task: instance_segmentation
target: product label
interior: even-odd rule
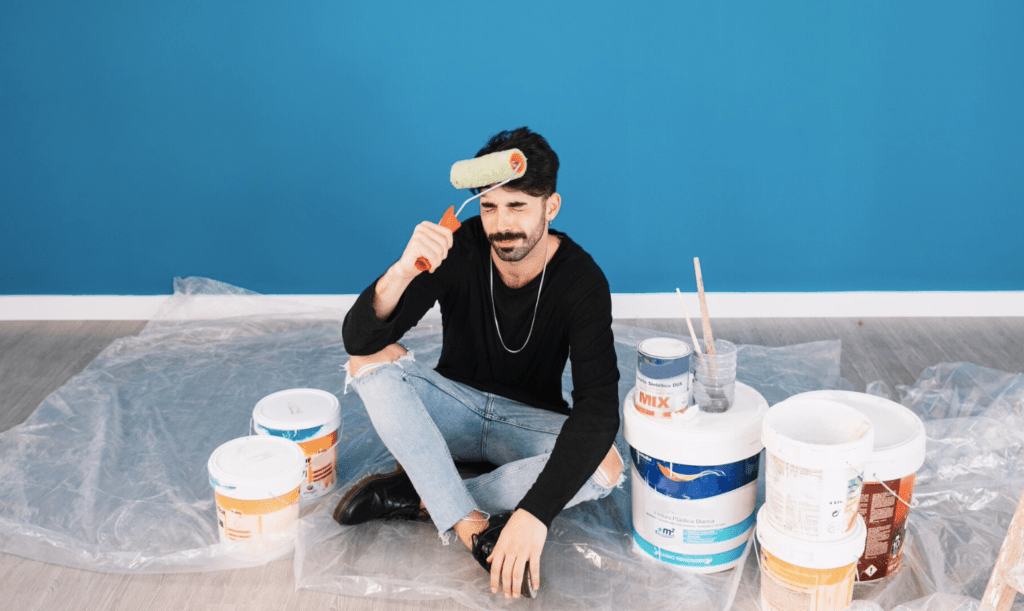
[[[690,374],[686,374],[674,378],[662,379],[648,379],[638,374],[636,381],[636,390],[634,394],[634,405],[637,410],[645,415],[662,416],[670,416],[674,412],[684,410],[688,407],[692,396],[692,380]]]
[[[896,573],[900,567],[903,544],[905,539],[907,519],[915,480],[915,474],[903,478],[884,482],[887,487],[897,493],[902,502],[878,482],[868,482],[864,484],[859,506],[859,512],[867,527],[867,539],[865,551],[857,567],[860,580],[865,581],[876,579]]]
[[[759,454],[737,462],[722,465],[706,466],[685,465],[657,459],[642,453],[631,447],[629,452],[638,477],[652,489],[660,494],[675,499],[694,500],[712,497],[735,490],[757,480],[759,467]]]
[[[251,540],[265,534],[282,532],[295,525],[299,514],[299,489],[297,488],[288,494],[263,500],[238,500],[215,493],[219,532],[222,541]]]
[[[633,485],[632,496],[632,512],[635,541],[638,547],[654,557],[673,564],[695,567],[727,564],[739,557],[730,555],[741,552],[754,526],[757,489],[758,455],[736,463],[707,467],[675,464],[648,456],[631,448]]]
[[[782,611],[837,611],[851,605],[855,570],[854,565],[829,569],[811,569],[791,564],[777,558],[766,549],[762,548],[761,602],[763,610]]]
[[[306,464],[304,484],[302,490],[302,498],[307,499],[316,498],[332,490],[336,482],[336,447],[338,434],[335,430],[329,435],[299,444],[306,456]]]
[[[735,547],[721,552],[713,553],[696,553],[692,554],[675,552],[658,546],[646,540],[634,530],[634,540],[638,547],[649,555],[666,563],[693,568],[706,568],[719,566],[733,562],[740,558],[747,544],[746,539]]]
[[[827,535],[837,538],[851,530],[855,523],[862,485],[862,477],[852,469],[833,469],[825,471],[803,467],[786,462],[769,452],[766,456],[766,504],[772,520],[776,525],[799,536],[816,537]]]

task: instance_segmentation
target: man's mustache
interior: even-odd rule
[[[527,235],[520,233],[496,233],[488,236],[488,240],[492,243],[500,241],[508,241],[518,239],[526,239]]]

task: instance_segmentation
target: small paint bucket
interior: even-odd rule
[[[208,460],[210,482],[215,494],[220,540],[225,543],[242,541],[252,543],[245,551],[255,555],[273,557],[294,547],[295,529],[299,513],[299,498],[305,460],[302,450],[294,443],[281,438],[262,436],[249,436],[228,441],[217,448]]]
[[[837,402],[820,399],[803,399],[792,397],[773,406],[764,419],[762,437],[766,451],[766,516],[778,528],[791,535],[819,541],[843,539],[854,526],[858,515],[864,467],[873,447],[874,432],[869,419],[857,410]]]
[[[280,391],[262,398],[256,405],[253,412],[254,429],[258,434],[284,438],[296,442],[305,454],[306,468],[300,499],[307,501],[326,495],[335,488],[337,481],[337,455],[336,451],[341,423],[339,401],[332,393],[316,389],[299,388]]]
[[[624,435],[630,447],[632,515],[634,548],[646,555],[689,572],[708,573],[730,569],[739,563],[748,544],[754,524],[761,445],[761,421],[768,408],[765,398],[748,386],[737,383],[734,407],[725,413],[708,413],[692,410],[685,415],[669,419],[648,417],[633,409],[624,409]],[[633,401],[634,388],[625,398],[624,407]]]
[[[681,340],[670,338],[651,338],[639,342],[637,350],[636,390],[634,401],[635,409],[646,416],[671,417],[673,413],[685,411],[690,404],[692,396],[692,377],[691,362],[692,348]]]
[[[838,540],[827,542],[811,541],[793,536],[774,526],[771,520],[765,518],[765,506],[758,513],[756,536],[761,546],[760,563],[761,576],[760,597],[762,611],[837,611],[851,604],[858,560],[865,546],[866,530],[863,521],[857,516],[853,529]]]
[[[887,399],[863,393],[844,391],[816,391],[796,396],[801,398],[833,400],[856,409],[868,417],[875,431],[873,450],[865,465],[859,511],[867,526],[867,545],[858,565],[859,581],[868,581],[894,574],[900,569],[902,555],[916,474],[925,461],[927,436],[922,420],[908,408]]]

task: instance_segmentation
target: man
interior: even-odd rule
[[[348,491],[335,510],[335,519],[346,525],[387,517],[417,518],[428,514],[441,534],[453,530],[491,576],[491,591],[509,597],[532,596],[540,584],[540,557],[551,521],[565,507],[606,496],[623,478],[623,461],[614,443],[619,424],[617,384],[619,377],[613,343],[610,291],[605,277],[591,257],[565,234],[548,228],[562,206],[556,187],[559,159],[544,138],[525,127],[496,134],[476,156],[518,147],[528,159],[525,175],[480,197],[480,216],[468,219],[456,233],[432,222],[419,223],[399,260],[361,294],[346,316],[343,329],[346,350],[350,355],[347,379],[362,397],[375,429],[401,466],[395,473],[365,477]],[[443,325],[442,353],[435,371],[421,365],[397,342],[438,301]],[[495,471],[463,481],[454,460],[497,464]],[[573,404],[571,411],[561,393],[561,376],[568,358],[572,358]],[[422,256],[430,262],[429,273],[421,273],[414,263]]]

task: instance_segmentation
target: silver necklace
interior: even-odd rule
[[[527,338],[522,347],[516,350],[510,350],[504,343],[500,331],[500,327],[497,320],[495,303],[493,293],[493,274],[494,266],[493,257],[489,256],[490,264],[490,291],[492,303],[492,312],[499,339],[504,349],[510,353],[515,354],[522,351],[528,343],[533,330],[537,312],[539,308],[539,301],[544,279],[546,268],[548,249],[548,237],[545,233],[545,250],[544,263],[534,312]]]

